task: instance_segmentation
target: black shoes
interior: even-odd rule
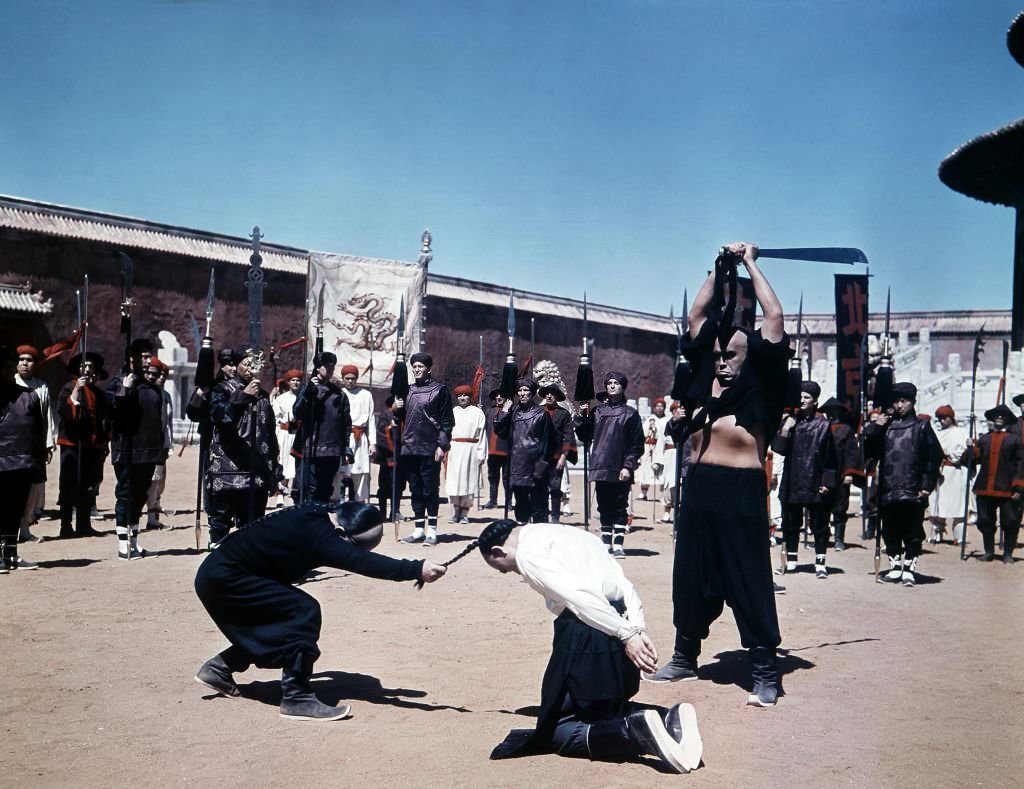
[[[226,697],[237,698],[242,694],[234,681],[232,673],[220,655],[216,655],[201,666],[194,678],[196,682]]]
[[[698,678],[696,661],[679,653],[674,653],[670,661],[653,673],[643,672],[641,676],[643,680],[654,683],[661,683],[690,680],[694,680]]]
[[[336,707],[325,704],[316,698],[314,694],[310,693],[299,697],[281,699],[280,717],[296,720],[326,721],[341,720],[351,716],[351,705],[345,704]]]
[[[751,706],[766,707],[772,707],[777,703],[778,697],[778,683],[774,680],[756,679],[754,682],[753,691],[748,697],[747,704]]]

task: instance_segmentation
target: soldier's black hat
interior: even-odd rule
[[[1016,395],[1012,398],[1012,402],[1019,407],[1024,406],[1024,393]]]
[[[103,380],[107,378],[109,374],[104,368],[104,359],[102,355],[95,352],[90,351],[85,354],[86,361],[91,361],[96,371],[97,380]],[[83,359],[82,354],[78,354],[71,358],[68,364],[68,370],[71,376],[77,378],[81,373],[81,368]]]
[[[991,421],[1001,416],[1003,417],[1005,426],[1009,426],[1015,424],[1018,420],[1011,410],[1004,404],[999,404],[993,408],[985,411],[984,415],[987,420]]]
[[[566,397],[565,393],[555,384],[548,384],[541,387],[538,391],[538,395],[543,398],[549,394],[553,394],[557,402],[561,402],[565,401]]]
[[[835,397],[831,397],[823,404],[819,407],[821,411],[826,412],[830,410],[836,410],[845,412],[849,410],[846,404]]]

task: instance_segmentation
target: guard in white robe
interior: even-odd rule
[[[287,389],[274,398],[272,405],[274,411],[276,427],[276,436],[279,447],[279,461],[282,467],[284,483],[290,490],[294,485],[294,479],[296,475],[296,465],[295,458],[292,454],[296,432],[296,426],[292,424],[292,414],[298,392],[302,385],[303,375],[302,370],[290,369],[285,374],[285,381]],[[284,495],[279,492],[275,506],[285,506]]]
[[[967,469],[961,462],[969,440],[968,431],[957,424],[955,413],[950,405],[943,405],[936,410],[935,415],[940,427],[935,432],[943,453],[943,459],[938,482],[929,499],[929,508],[931,524],[931,533],[927,541],[931,543],[942,543],[949,520],[953,521],[952,529],[955,535],[962,526],[967,478]]]
[[[339,476],[351,486],[351,498],[359,503],[369,502],[370,488],[371,454],[375,452],[376,430],[373,397],[369,390],[358,386],[359,370],[354,364],[342,366],[341,373],[344,394],[348,397],[352,425],[349,443],[349,452],[339,470]]]
[[[472,392],[470,386],[462,385],[455,388],[456,404],[453,410],[455,422],[452,434],[450,451],[446,459],[445,491],[453,510],[452,523],[468,523],[468,513],[472,505],[472,499],[477,494],[480,483],[481,467],[488,455],[486,416],[482,410],[470,402]]]

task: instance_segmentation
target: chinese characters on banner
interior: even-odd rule
[[[854,413],[859,412],[860,402],[863,340],[867,333],[868,307],[868,275],[835,275],[836,335],[837,379],[837,397]]]

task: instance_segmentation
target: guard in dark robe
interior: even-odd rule
[[[499,484],[503,483],[503,494],[507,499],[508,495],[507,463],[508,459],[508,440],[497,433],[494,427],[494,421],[504,410],[505,399],[499,389],[493,389],[489,394],[489,398],[492,402],[492,406],[484,411],[487,419],[488,443],[487,476],[489,487],[489,494],[488,501],[481,505],[481,509],[498,508],[498,494]]]
[[[18,556],[18,537],[21,518],[27,504],[32,484],[41,478],[46,456],[46,423],[38,394],[30,388],[24,387],[14,381],[12,365],[17,359],[7,348],[0,348],[0,363],[4,368],[0,377],[0,488],[4,497],[3,505],[0,509],[0,575],[11,571],[36,569],[37,565]]]
[[[1010,430],[1019,421],[1008,407],[1001,404],[985,412],[984,417],[990,422],[991,430],[977,438],[974,445],[965,452],[961,463],[966,465],[969,452],[973,451],[975,467],[978,471],[973,488],[976,496],[977,516],[977,527],[983,538],[983,554],[977,559],[990,563],[995,557],[996,520],[1003,531],[1003,563],[1013,564],[1013,553],[1021,524],[1021,503],[1024,492],[1024,445],[1019,435]]]
[[[915,586],[918,561],[924,539],[923,517],[929,496],[936,486],[943,453],[929,421],[919,419],[914,408],[917,390],[910,382],[899,382],[893,385],[893,413],[880,413],[864,430],[865,455],[878,461],[877,476],[882,535],[890,562],[890,571],[883,578],[890,582],[902,582],[904,586]]]
[[[348,398],[332,380],[337,362],[336,354],[323,352],[313,358],[314,372],[298,394],[293,409],[293,416],[300,423],[294,446],[302,453],[302,464],[298,474],[299,480],[295,498],[308,502],[330,502],[334,487],[334,481],[342,462],[348,453],[352,425]],[[308,484],[308,489],[301,494],[301,487]]]
[[[557,404],[566,400],[565,393],[555,384],[540,387],[538,393],[542,400],[542,406],[551,421],[556,439],[555,445],[548,459],[551,467],[547,481],[547,495],[543,520],[556,523],[560,520],[562,497],[562,481],[567,462],[575,464],[577,460],[577,447],[572,416],[567,409]]]
[[[400,517],[399,506],[405,487],[405,481],[399,475],[396,501],[392,502],[390,512],[387,505],[394,495],[394,477],[397,465],[395,455],[396,439],[400,428],[394,412],[394,396],[390,395],[385,399],[386,410],[376,413],[376,431],[375,452],[372,459],[378,466],[378,478],[377,497],[380,509],[386,520],[393,520],[396,516]]]
[[[829,421],[838,464],[838,482],[834,492],[831,510],[831,516],[834,533],[834,547],[837,552],[845,550],[845,536],[850,498],[850,488],[855,479],[864,479],[861,467],[859,438],[849,423],[849,410],[843,402],[834,397],[828,399],[820,408]]]
[[[196,592],[213,621],[232,645],[202,665],[195,677],[197,682],[226,697],[241,696],[232,674],[255,667],[282,669],[280,716],[304,720],[338,720],[349,716],[350,705],[330,706],[319,701],[308,682],[320,653],[321,608],[316,599],[292,585],[317,567],[325,566],[384,580],[433,582],[445,574],[445,567],[428,560],[415,561],[398,559],[372,553],[382,536],[382,518],[376,507],[346,501],[335,509],[314,503],[278,511],[229,536],[202,562],[195,580]]]
[[[166,460],[164,424],[164,395],[162,387],[156,385],[159,369],[149,363],[153,358],[153,345],[148,339],[136,339],[131,343],[129,367],[122,376],[112,379],[106,390],[112,417],[111,457],[115,474],[115,519],[119,560],[141,559],[146,553],[138,545],[139,522],[156,466]]]
[[[216,384],[209,393],[209,405],[212,433],[206,479],[206,508],[208,519],[210,549],[217,549],[232,527],[240,528],[263,516],[269,496],[283,477],[276,435],[276,422],[268,393],[261,387],[252,352],[246,345],[235,349],[236,374]]]
[[[87,352],[84,361],[81,353],[70,360],[68,370],[72,378],[61,390],[57,398],[59,421],[60,470],[59,481],[60,538],[97,536],[91,525],[91,511],[96,502],[104,464],[109,451],[110,429],[110,416],[107,398],[96,383],[107,377],[103,358],[99,353]]]
[[[418,352],[409,357],[414,379],[406,399],[396,398],[395,407],[402,424],[399,466],[403,479],[408,482],[414,518],[414,531],[401,540],[406,543],[423,543],[429,546],[437,544],[437,521],[440,499],[440,474],[441,464],[449,450],[454,423],[453,400],[449,387],[432,379],[433,358],[427,353]]]
[[[829,516],[832,506],[832,497],[838,482],[838,462],[829,421],[824,415],[816,412],[821,387],[815,381],[803,381],[801,385],[800,404],[795,414],[786,414],[771,444],[772,451],[786,457],[779,489],[779,499],[782,506],[782,522],[786,554],[785,572],[796,572],[799,541],[806,511],[814,541],[816,576],[821,579],[827,578],[826,557],[829,534]]]
[[[637,410],[625,403],[625,391],[628,381],[624,373],[612,371],[606,375],[604,384],[607,397],[591,411],[590,404],[585,402],[578,403],[580,413],[577,419],[576,434],[585,444],[591,442],[589,461],[589,480],[594,483],[596,501],[600,518],[602,539],[610,552],[617,558],[625,558],[624,540],[629,520],[629,493],[636,470],[643,456],[645,438],[642,421]]]
[[[551,471],[551,463],[549,459],[560,445],[551,421],[543,409],[534,401],[538,386],[532,378],[521,378],[516,381],[515,401],[506,405],[506,410],[495,419],[494,426],[497,433],[508,440],[510,455],[508,477],[514,500],[515,517],[520,523],[545,521],[547,512],[548,482]]]
[[[487,564],[502,573],[514,572],[543,597],[549,610],[555,614],[553,648],[542,683],[540,712],[536,729],[523,738],[515,730],[490,755],[497,759],[553,752],[565,756],[619,762],[645,755],[655,756],[676,773],[685,773],[700,766],[702,744],[692,704],[678,704],[669,709],[642,707],[629,701],[638,691],[640,670],[653,671],[658,656],[646,631],[642,603],[633,586],[599,540],[591,533],[558,524],[528,524],[519,528],[511,519],[491,523],[481,534],[477,544]]]

